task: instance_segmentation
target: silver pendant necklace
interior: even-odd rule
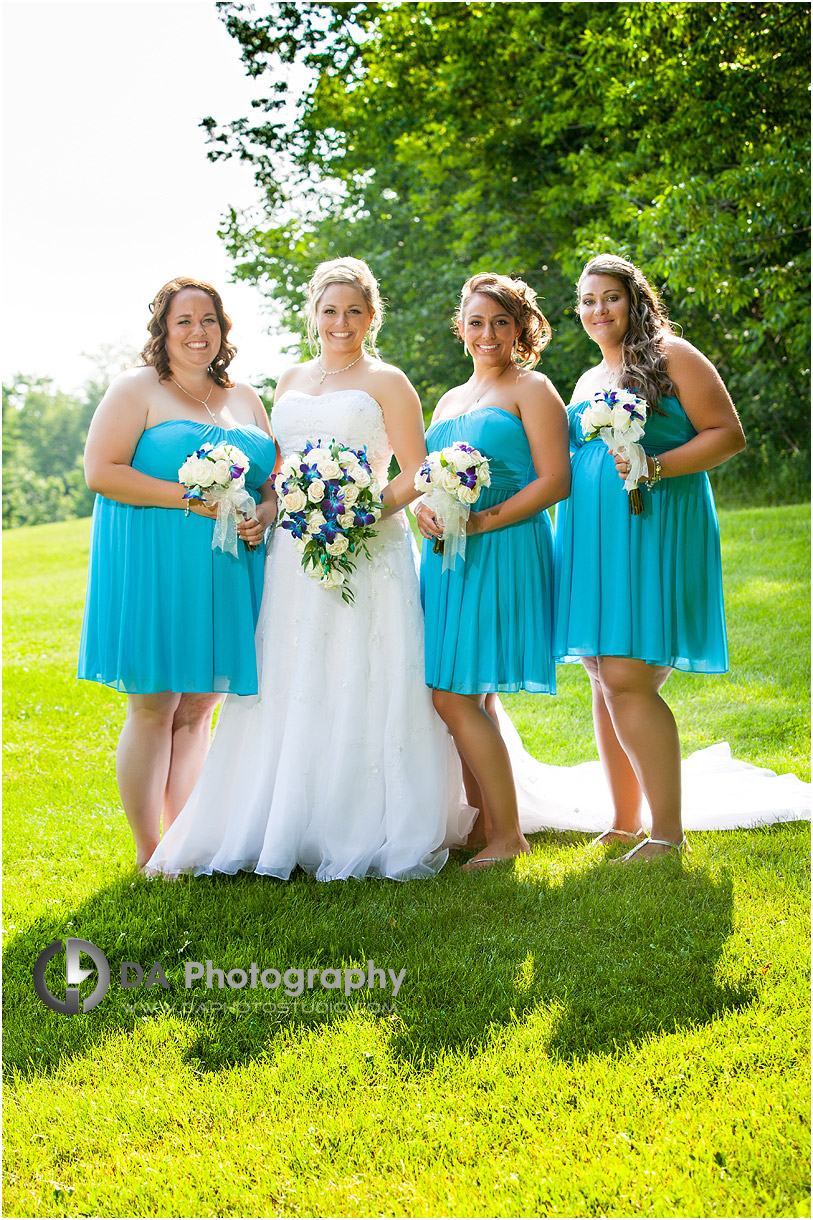
[[[208,401],[215,387],[214,381],[205,400],[202,400],[185,389],[171,374],[169,379],[189,397],[203,406],[204,406],[214,423],[219,426],[218,421],[216,417],[208,406]]]
[[[503,367],[495,380],[489,383],[475,400],[473,405],[477,406],[486,393],[490,391],[494,387],[508,367],[510,367],[510,363]]]
[[[327,376],[337,375],[349,370],[363,358],[364,353],[362,352],[353,362],[344,368],[337,370],[333,370],[329,371],[324,369],[321,363],[321,358],[317,357],[317,364],[322,374],[319,383],[321,385]]]

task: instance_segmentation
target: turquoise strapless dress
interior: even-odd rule
[[[501,691],[555,692],[555,667],[552,656],[553,536],[549,515],[544,511],[515,524],[467,539],[465,561],[457,560],[454,570],[442,571],[442,557],[434,553],[432,545],[424,543],[421,555],[421,593],[425,616],[425,675],[429,687],[468,694]],[[522,420],[499,407],[482,407],[430,426],[426,439],[430,453],[462,440],[479,450],[490,461],[491,487],[483,489],[473,511],[480,511],[511,497],[536,477]]]
[[[181,510],[127,505],[97,495],[92,516],[88,580],[77,677],[103,683],[129,693],[184,692],[229,692],[252,695],[257,692],[254,634],[262,593],[265,547],[250,551],[239,541],[237,557],[211,549],[214,521]],[[254,424],[228,429],[187,420],[168,420],[143,431],[131,465],[150,476],[175,482],[184,459],[204,443],[233,443],[251,460],[245,486],[252,495],[269,476],[275,461],[274,441]]]
[[[558,660],[600,655],[630,657],[688,672],[721,673],[728,668],[718,521],[709,478],[705,472],[665,479],[650,491],[642,487],[645,513],[636,517],[629,513],[628,497],[607,447],[600,440],[584,441],[579,418],[587,402],[568,406],[572,469],[571,497],[558,506],[556,517],[556,611],[554,649]],[[676,397],[666,396],[658,404],[664,415],[649,414],[642,446],[647,453],[656,455],[688,442],[697,433]]]

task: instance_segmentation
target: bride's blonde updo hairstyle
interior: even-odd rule
[[[181,290],[190,288],[205,292],[211,299],[221,332],[221,347],[209,367],[210,376],[219,387],[230,388],[234,384],[229,378],[226,370],[238,350],[227,340],[232,323],[224,309],[220,295],[214,287],[207,283],[190,277],[176,277],[163,286],[149,306],[152,316],[147,326],[151,337],[140,354],[144,364],[155,367],[161,381],[168,379],[171,375],[169,358],[166,350],[167,316],[174,298]]]
[[[383,306],[377,282],[365,261],[351,257],[328,260],[317,266],[308,285],[306,302],[307,338],[312,348],[318,351],[319,341],[316,317],[319,301],[328,287],[335,284],[346,285],[357,289],[362,295],[372,319],[362,347],[370,354],[377,355],[375,344],[377,336],[383,321]]]
[[[580,303],[582,281],[589,275],[600,275],[613,277],[621,283],[629,298],[629,326],[622,343],[622,369],[619,381],[620,387],[642,395],[654,411],[661,397],[674,393],[674,386],[667,372],[666,336],[673,333],[673,328],[657,293],[640,270],[628,260],[610,253],[601,253],[590,260],[585,266],[578,281],[577,292]]]
[[[457,337],[461,337],[459,327],[463,320],[469,299],[473,294],[482,294],[493,300],[516,321],[520,328],[514,344],[512,359],[519,367],[534,368],[551,337],[550,325],[538,305],[536,292],[523,280],[492,273],[478,273],[465,282],[461,293],[460,302],[453,320],[452,328]]]

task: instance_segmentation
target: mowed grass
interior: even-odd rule
[[[303,875],[286,884],[249,876],[149,883],[131,873],[131,842],[115,787],[114,755],[125,698],[74,678],[89,528],[86,520],[5,533],[5,1215],[10,1216],[797,1216],[808,1215],[809,825],[801,822],[757,831],[696,834],[691,857],[639,870],[609,870],[578,834],[533,836],[534,854],[506,870],[469,876],[452,860],[435,882],[317,884]],[[807,509],[793,507],[721,513],[732,672],[720,678],[674,675],[667,688],[687,752],[725,738],[745,760],[809,778]],[[560,696],[505,699],[529,749],[550,762],[571,763],[595,757],[585,674],[577,666],[560,668]],[[32,964],[46,944],[72,936],[90,940],[108,956],[113,978],[105,999],[88,1014],[70,1018],[49,1011],[33,993]],[[380,969],[406,972],[399,990],[326,990],[317,972],[312,988],[185,989],[184,963],[209,961],[221,969]],[[161,963],[170,987],[121,989],[120,962]],[[60,993],[58,962],[47,976]]]

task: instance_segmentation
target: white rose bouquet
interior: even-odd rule
[[[415,488],[424,493],[424,502],[432,509],[443,524],[443,536],[434,543],[434,553],[443,554],[443,571],[454,568],[458,553],[465,561],[466,525],[472,506],[479,498],[483,486],[490,487],[490,470],[488,460],[478,451],[464,442],[457,442],[441,451],[430,452],[415,476]]]
[[[619,453],[629,457],[630,471],[623,486],[629,493],[630,514],[639,515],[643,512],[643,500],[637,483],[647,477],[646,455],[638,442],[643,436],[647,413],[647,401],[628,390],[614,388],[597,390],[580,417],[582,430],[587,442],[599,437],[612,453]]]
[[[294,452],[285,458],[275,479],[275,487],[279,500],[278,527],[290,531],[294,544],[301,554],[304,572],[326,588],[340,588],[343,600],[352,604],[353,594],[347,582],[360,553],[370,557],[367,540],[374,537],[382,509],[380,489],[367,459],[366,449],[353,450],[333,440],[328,445],[307,443],[302,452]]]
[[[211,548],[226,551],[237,557],[237,527],[238,513],[248,518],[256,512],[256,503],[249,493],[245,491],[245,474],[250,465],[249,458],[234,445],[226,444],[215,446],[207,442],[198,450],[188,456],[178,471],[178,481],[188,489],[183,498],[188,501],[196,500],[204,504],[217,505],[217,515]],[[251,544],[245,543],[249,550],[255,549]]]

